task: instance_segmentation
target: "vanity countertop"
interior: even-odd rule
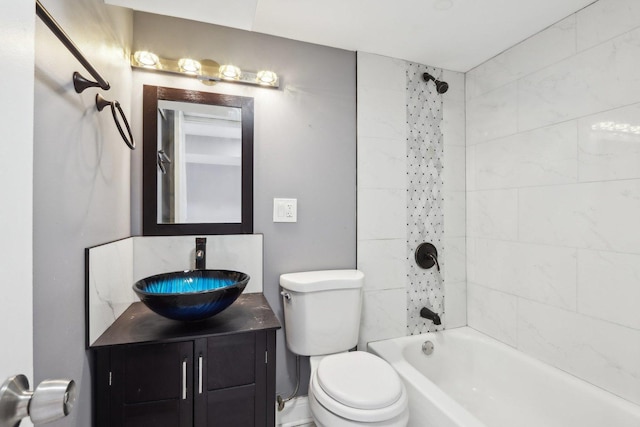
[[[230,307],[213,317],[199,322],[183,322],[167,319],[153,312],[140,302],[135,302],[92,344],[91,348],[140,343],[181,341],[185,339],[252,331],[258,330],[277,329],[282,327],[262,293],[241,294]]]

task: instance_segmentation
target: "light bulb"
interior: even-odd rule
[[[219,69],[220,77],[224,79],[237,80],[239,79],[241,75],[241,70],[237,67],[229,64],[227,65],[222,65]]]
[[[133,56],[135,61],[141,66],[151,68],[156,68],[159,63],[159,59],[157,55],[151,52],[147,51],[136,51]]]
[[[278,77],[276,73],[271,71],[266,70],[262,70],[257,73],[257,80],[259,84],[272,86],[275,85],[278,79]]]
[[[189,74],[199,74],[201,70],[201,66],[200,62],[189,58],[183,58],[178,61],[178,64],[180,71]]]

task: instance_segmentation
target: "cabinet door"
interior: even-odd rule
[[[195,427],[262,427],[267,425],[265,382],[266,382],[266,337],[264,331],[212,337],[196,341],[195,348],[195,356],[197,360],[203,360],[201,376],[203,382],[202,393],[196,396],[195,409]]]
[[[256,364],[256,355],[260,350],[256,348],[256,333],[244,333],[238,334],[207,338],[207,359],[208,363],[207,368],[206,382],[208,390],[215,390],[230,387],[252,384],[255,382]]]
[[[193,425],[193,343],[189,342],[125,346],[113,349],[111,362],[112,370],[111,401],[112,425],[127,427],[189,427]]]

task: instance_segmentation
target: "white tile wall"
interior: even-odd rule
[[[482,96],[471,98],[467,96],[466,119],[466,139],[467,145],[471,145],[496,138],[517,133],[517,124],[518,112],[516,107],[518,92],[518,86],[514,83],[510,83],[488,93]]]
[[[443,121],[441,125],[444,147],[444,187],[443,191],[444,199],[443,207],[444,213],[444,240],[446,268],[443,269],[444,285],[444,328],[452,328],[467,325],[466,288],[466,173],[465,166],[466,162],[465,93],[465,74],[444,70],[443,79],[449,83],[449,90],[442,95],[443,103]]]
[[[640,178],[640,125],[640,103],[596,114],[578,119],[578,178],[582,182]]]
[[[635,0],[600,0],[467,73],[467,213],[468,321],[471,326],[633,402],[640,405],[640,257],[640,72],[640,3]]]
[[[394,140],[404,140],[406,118],[404,109],[400,110],[395,106],[400,105],[404,106],[404,91],[394,90],[385,88],[379,85],[376,87],[358,87],[358,136],[382,138]],[[376,70],[364,70],[359,66],[358,73],[358,77]],[[380,76],[376,74],[376,78],[380,83]],[[390,80],[394,75],[388,77],[384,80]]]
[[[518,303],[518,346],[521,350],[557,367],[611,391],[633,402],[640,402],[640,388],[637,383],[640,376],[640,331],[622,327],[584,315],[551,307],[546,305],[520,299]]]
[[[88,285],[89,299],[88,334],[89,344],[93,343],[130,305],[137,298],[131,287],[135,281],[133,277],[134,253],[134,238],[128,238],[89,249],[89,281]]]
[[[525,132],[468,147],[477,164],[470,179],[474,180],[475,189],[497,189],[567,183],[577,182],[577,127],[575,122],[568,122],[560,124]]]
[[[444,203],[443,207],[445,220],[444,224],[445,238],[458,237],[465,237],[466,217],[466,193],[463,191],[447,191],[447,181],[445,181]],[[447,153],[445,149],[445,161],[447,158]]]
[[[365,188],[359,186],[358,197],[358,220],[357,224],[358,240],[385,239],[396,239],[406,237],[406,189],[397,188],[393,189]],[[386,168],[380,171],[381,176],[385,174]]]
[[[445,281],[445,288],[444,311],[445,315],[443,321],[444,329],[460,327],[467,325],[467,283],[464,281]]]
[[[406,238],[394,239],[359,240],[358,245],[357,263],[358,267],[361,271],[366,272],[366,290],[405,289],[406,285],[407,270],[406,245]]]
[[[576,50],[575,34],[576,16],[572,15],[550,27],[546,30],[533,36],[513,47],[497,57],[478,66],[467,77],[467,89],[469,97],[477,97],[516,80],[542,68],[575,54]]]
[[[578,50],[585,50],[633,29],[637,28],[640,21],[640,3],[636,0],[601,0],[582,10],[577,13],[577,44]]]
[[[579,312],[585,315],[635,329],[640,331],[640,286],[639,282],[640,274],[640,255],[600,251],[580,250],[578,254],[578,273],[580,278],[577,303]]]
[[[407,277],[410,261],[407,257],[407,120],[406,113],[407,61],[360,52],[357,54],[358,70],[358,268],[365,273],[365,286],[359,347],[365,348],[366,342],[405,335],[407,326]],[[444,156],[444,201],[446,262],[444,288],[446,296],[444,322],[447,327],[466,325],[466,311],[465,170],[465,76],[461,73],[444,71],[441,77],[451,85],[449,91],[442,96],[443,105],[441,129],[443,134]]]
[[[597,249],[633,253],[640,253],[640,227],[636,224],[640,213],[640,180],[621,180],[557,186],[519,189],[519,215],[518,222],[521,240],[534,243],[544,243],[592,249]]]
[[[509,345],[516,346],[517,324],[517,297],[506,293],[500,292],[470,283],[467,283],[467,300],[468,304],[467,313],[469,325]]]
[[[445,153],[445,157],[447,156],[446,152],[448,147],[452,146],[465,147],[466,144],[465,139],[465,116],[465,74],[448,70],[444,70],[442,76],[445,81],[449,83],[449,88],[447,92],[442,95],[443,101],[443,121],[441,127],[444,137]]]
[[[577,249],[571,248],[542,245],[526,244],[518,242],[483,239],[475,239],[473,244],[469,248],[469,260],[468,281],[492,289],[559,307],[576,310]]]
[[[518,191],[511,189],[501,190],[477,191],[467,193],[467,235],[474,237],[482,237],[500,239],[508,239],[513,240],[517,238],[518,230]]]
[[[406,183],[406,143],[399,138],[394,139],[360,136],[358,139],[359,149],[357,162],[359,183],[363,188],[384,189],[401,189],[405,187]],[[387,171],[382,174],[381,171]]]
[[[407,317],[406,312],[407,302],[406,289],[403,285],[403,288],[382,290],[367,290],[364,294],[362,310],[362,319],[358,347],[365,350],[368,342],[404,336],[406,333],[406,325]]]
[[[357,119],[358,142],[357,179],[358,183],[357,254],[357,266],[365,275],[365,284],[359,347],[366,350],[366,342],[405,335],[406,325],[406,292],[407,270],[406,246],[407,166],[405,87],[406,88],[405,62],[398,59],[358,52],[357,91],[358,100]]]
[[[448,193],[455,192],[464,192],[466,188],[465,171],[465,160],[466,150],[464,146],[448,145],[445,142],[444,147],[444,156],[447,161],[444,165],[443,172],[443,179]],[[446,140],[446,136],[442,137]]]
[[[640,55],[640,29],[636,29],[586,50],[519,80],[517,95],[517,117],[519,130],[527,130],[631,104],[637,103],[640,90],[640,76],[637,72],[638,59]],[[504,94],[498,98],[504,100]]]
[[[445,256],[446,260],[446,269],[443,267],[442,275],[445,280],[445,287],[447,283],[452,283],[465,282],[467,277],[466,266],[466,240],[464,236],[458,237],[449,237],[445,230],[444,245],[446,252]]]

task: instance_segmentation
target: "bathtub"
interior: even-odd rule
[[[370,343],[368,350],[391,363],[403,380],[407,388],[410,404],[410,427],[640,427],[640,407],[564,372],[541,362],[468,327]],[[423,353],[422,346],[427,339],[434,344],[434,352],[428,356]]]

